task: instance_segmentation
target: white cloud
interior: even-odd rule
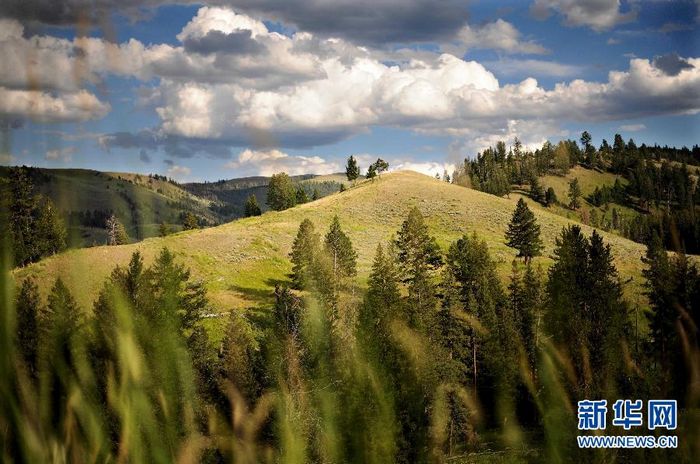
[[[646,125],[644,124],[626,124],[628,125],[623,125],[619,126],[619,130],[627,132],[632,132],[641,131],[646,129]]]
[[[260,150],[244,149],[237,158],[226,163],[224,167],[228,169],[236,170],[238,176],[260,175],[267,176],[280,172],[285,172],[291,175],[308,174],[329,174],[341,171],[340,163],[327,160],[319,156],[290,155],[279,150]]]
[[[55,96],[48,92],[32,90],[17,90],[0,87],[0,114],[18,117],[28,117],[40,122],[85,121],[91,119],[96,119],[105,116],[111,108],[109,104],[101,102],[96,96],[89,92],[84,90],[59,94]]]
[[[550,52],[545,47],[533,41],[523,41],[521,38],[521,33],[510,23],[499,18],[494,22],[485,24],[479,27],[474,27],[466,25],[458,32],[456,41],[453,44],[443,47],[445,51],[457,55],[463,55],[468,49],[492,49],[513,54],[545,54]]]
[[[45,155],[45,160],[55,161],[59,160],[65,163],[72,161],[72,157],[76,152],[76,148],[72,146],[67,147],[48,150]]]
[[[154,86],[145,98],[161,120],[159,126],[134,134],[107,134],[99,139],[102,144],[149,150],[165,149],[171,156],[187,157],[201,150],[218,157],[230,156],[229,146],[250,146],[252,151],[228,164],[235,169],[260,172],[256,164],[287,171],[325,173],[339,170],[337,163],[315,156],[293,156],[270,150],[275,147],[297,148],[329,144],[376,126],[399,127],[432,134],[451,135],[475,148],[497,137],[506,138],[531,132],[532,143],[559,132],[562,122],[578,121],[623,120],[662,114],[697,113],[700,109],[700,58],[676,58],[685,64],[672,73],[662,71],[655,60],[631,59],[627,70],[610,72],[606,82],[593,82],[577,79],[544,89],[533,76],[569,78],[582,72],[578,66],[541,60],[508,58],[486,63],[461,59],[449,53],[411,52],[404,48],[395,53],[397,63],[386,59],[391,53],[358,46],[343,39],[318,37],[302,30],[289,37],[269,30],[262,22],[229,9],[203,7],[178,35],[179,45],[161,44],[145,45],[135,39],[118,45],[96,38],[25,37],[19,22],[3,20],[0,35],[0,62],[12,64],[0,68],[0,115],[32,117],[40,121],[76,121],[103,117],[111,108],[82,86],[99,83],[108,75],[130,76]],[[540,44],[524,39],[510,23],[500,20],[479,27],[462,29],[461,40],[445,47],[487,46],[508,53],[544,53]],[[615,2],[573,4],[538,0],[536,4],[548,10],[562,11],[571,24],[582,24],[601,29],[627,19]],[[524,78],[520,83],[502,85],[489,69],[504,76]],[[188,50],[187,41],[204,38],[208,41]],[[592,12],[587,23],[581,22],[582,11]],[[41,64],[26,60],[28,56],[41,57]],[[609,12],[604,22],[600,12]],[[250,54],[251,47],[262,51]]]
[[[392,164],[390,161],[390,171],[411,170],[431,176],[439,175],[442,177],[445,171],[451,176],[455,169],[456,165],[451,163],[427,162],[420,162],[410,161],[394,160]]]
[[[168,168],[167,172],[166,172],[168,176],[173,178],[177,180],[183,180],[188,177],[191,173],[191,169],[189,167],[177,165],[173,165]]]

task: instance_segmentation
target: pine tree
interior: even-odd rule
[[[10,229],[12,233],[12,248],[14,255],[15,265],[23,266],[39,258],[35,241],[34,218],[34,212],[37,206],[37,199],[33,192],[33,185],[29,176],[28,167],[17,167],[10,170],[10,190],[9,215]]]
[[[620,383],[619,375],[624,372],[621,355],[628,334],[627,319],[627,307],[622,297],[622,292],[617,272],[612,262],[612,256],[609,245],[604,244],[599,234],[594,231],[589,241],[583,234],[579,226],[570,226],[563,229],[561,238],[557,239],[554,255],[555,264],[550,268],[547,286],[549,331],[557,345],[568,352],[578,379],[576,394],[601,396],[611,387]]]
[[[364,332],[365,338],[372,346],[370,347],[380,359],[386,361],[388,354],[391,337],[390,330],[391,320],[399,315],[401,304],[401,296],[399,286],[400,281],[394,258],[390,253],[385,252],[381,244],[378,244],[368,280],[368,288],[360,315],[361,328]]]
[[[356,265],[357,253],[353,248],[352,243],[348,236],[342,231],[338,216],[334,216],[324,242],[325,250],[331,259],[333,274],[335,282],[339,282],[344,278],[356,276]]]
[[[369,179],[374,179],[377,175],[377,170],[375,164],[371,164],[368,168],[366,175],[366,178]]]
[[[523,294],[521,313],[515,317],[519,325],[518,329],[526,353],[530,363],[531,369],[535,369],[537,359],[538,337],[540,321],[540,314],[542,307],[542,280],[540,275],[534,269],[532,263],[527,263],[524,275],[522,280]]]
[[[314,224],[308,219],[304,219],[300,225],[295,239],[292,246],[292,250],[290,254],[292,265],[292,280],[296,289],[305,289],[309,287],[313,273],[313,264],[319,249],[319,236],[315,231]]]
[[[256,380],[254,371],[255,353],[258,348],[252,329],[243,314],[237,311],[232,311],[224,333],[220,355],[222,363],[223,377],[229,381],[243,397],[248,404],[252,403],[258,395],[260,388]]]
[[[320,194],[317,188],[314,188],[313,190],[312,201],[315,201],[319,199],[320,198]]]
[[[469,363],[473,378],[473,383],[480,391],[485,402],[495,408],[497,400],[493,387],[498,384],[504,395],[512,395],[511,389],[514,385],[516,357],[514,334],[515,325],[513,313],[508,306],[506,297],[501,287],[495,265],[490,256],[487,245],[474,234],[470,237],[466,235],[450,245],[446,259],[447,269],[456,285],[460,303],[465,312],[475,320],[476,324],[472,324]],[[478,330],[480,326],[489,330]]]
[[[689,263],[683,254],[670,259],[658,235],[654,233],[648,244],[645,257],[642,259],[647,268],[643,270],[646,292],[652,310],[648,316],[652,359],[657,372],[656,379],[657,394],[681,399],[685,397],[685,389],[690,381],[686,367],[686,360],[679,354],[687,352],[682,345],[688,341],[698,337],[697,330],[699,321],[698,312],[700,297],[700,280],[697,269]]]
[[[154,263],[148,271],[144,272],[148,280],[146,294],[151,296],[152,303],[151,320],[156,324],[165,324],[173,326],[185,339],[192,333],[196,323],[201,317],[208,305],[206,290],[202,282],[191,280],[191,271],[175,261],[175,256],[169,249],[164,247],[156,258]]]
[[[41,321],[41,335],[42,341],[46,341],[44,354],[44,362],[54,363],[57,357],[71,365],[72,354],[82,323],[81,313],[74,298],[59,276],[52,288],[48,297],[48,302],[45,314]],[[69,358],[61,358],[66,355]]]
[[[258,203],[257,198],[252,192],[248,197],[245,204],[245,212],[244,210],[245,217],[260,216],[262,213],[261,209]]]
[[[533,200],[539,203],[545,203],[545,193],[543,188],[540,184],[537,176],[532,176],[530,180],[530,195]]]
[[[303,187],[299,186],[296,191],[295,200],[295,204],[303,204],[308,202],[309,200],[308,196],[306,192]]]
[[[349,182],[353,182],[359,177],[360,173],[360,169],[354,156],[350,156],[347,161],[346,170],[346,176]]]
[[[397,235],[395,242],[404,282],[408,283],[410,320],[413,325],[425,328],[430,324],[430,319],[435,308],[436,300],[435,295],[437,290],[432,280],[431,272],[437,269],[442,263],[440,251],[434,237],[430,236],[428,228],[423,216],[418,208],[414,207],[402,225]]]
[[[30,277],[24,280],[16,299],[17,326],[16,333],[16,341],[27,371],[30,376],[36,376],[37,370],[39,339],[39,322],[42,309],[38,288],[34,280]]]
[[[271,177],[267,189],[267,203],[270,208],[277,211],[285,210],[296,205],[296,189],[290,177],[286,173],[282,172],[281,173],[275,174]]]
[[[196,215],[190,212],[186,212],[183,216],[183,230],[193,230],[199,228],[199,221]]]
[[[553,187],[549,187],[546,191],[545,198],[545,205],[549,207],[557,203],[557,197],[555,191]]]
[[[170,226],[164,222],[161,222],[159,226],[159,235],[160,237],[164,237],[169,235],[173,232]]]
[[[526,263],[529,262],[532,257],[541,255],[542,243],[540,237],[540,228],[536,221],[534,215],[530,210],[524,200],[520,197],[505,235],[507,242],[507,246],[514,248],[518,250],[518,257],[523,257]]]
[[[385,253],[381,244],[378,243],[368,282],[368,289],[366,299],[366,303],[372,315],[368,318],[368,322],[373,325],[381,324],[387,317],[391,317],[400,304],[399,277],[395,262],[391,254]]]
[[[66,246],[66,229],[52,202],[47,198],[42,198],[38,203],[36,214],[35,229],[35,239],[37,246],[38,257],[50,256],[63,250]]]
[[[569,182],[569,188],[568,193],[569,201],[569,207],[574,210],[578,209],[581,206],[580,201],[581,192],[579,183],[578,178],[575,178]]]
[[[383,172],[387,171],[389,167],[389,163],[384,160],[380,158],[378,158],[373,165],[375,166],[376,173],[379,175]]]

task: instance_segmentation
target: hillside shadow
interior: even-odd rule
[[[287,286],[291,285],[291,281],[284,279],[277,279],[269,278],[264,281],[264,284],[269,288],[257,288],[238,285],[230,285],[227,290],[239,293],[245,301],[259,305],[271,305],[275,303],[274,290],[277,285],[282,286]]]

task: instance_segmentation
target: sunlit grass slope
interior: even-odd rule
[[[164,245],[176,252],[182,261],[192,269],[194,276],[205,280],[215,310],[224,311],[255,306],[269,299],[276,282],[285,281],[291,267],[288,261],[288,253],[300,222],[305,218],[311,219],[324,234],[333,216],[338,214],[358,253],[358,272],[361,283],[366,279],[377,243],[389,240],[414,205],[419,207],[443,250],[460,235],[475,232],[486,240],[503,278],[507,278],[515,251],[505,246],[503,234],[514,208],[513,201],[447,183],[413,172],[397,172],[383,175],[379,180],[362,182],[350,189],[282,212],[269,212],[259,217],[242,219],[213,228],[179,233],[163,238],[152,238],[133,245],[72,250],[15,272],[16,277],[36,276],[44,293],[55,277],[62,277],[83,307],[90,308],[102,283],[116,264],[126,264],[134,250],[141,250],[148,263]],[[601,232],[607,242],[612,245],[617,266],[624,279],[634,279],[625,286],[633,304],[640,293],[643,246],[618,236]],[[534,211],[541,226],[545,249],[544,256],[536,259],[535,263],[548,267],[555,240],[564,226],[573,222],[535,206]],[[582,226],[586,234],[590,234],[593,228]]]

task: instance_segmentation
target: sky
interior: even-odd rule
[[[347,157],[354,154],[363,169],[380,156],[394,169],[413,169],[430,174],[442,173],[501,139],[511,145],[516,136],[529,148],[564,138],[576,139],[587,129],[597,144],[618,134],[646,144],[689,146],[700,143],[700,0],[528,0],[500,2],[481,0],[215,0],[211,2],[160,0],[4,0],[0,4],[0,164],[165,174],[181,182],[214,180],[282,172],[323,174],[342,171]]]

